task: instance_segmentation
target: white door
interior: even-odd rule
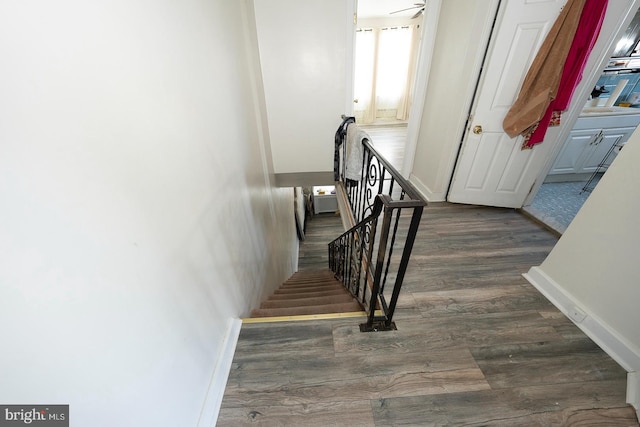
[[[534,2],[523,0],[512,0],[502,2],[480,81],[471,119],[465,135],[447,200],[453,202],[518,208],[522,206],[554,144],[539,144],[530,150],[521,150],[522,137],[511,138],[503,131],[502,120],[517,97],[518,92],[531,63],[564,4],[566,0],[543,0]]]

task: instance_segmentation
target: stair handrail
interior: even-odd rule
[[[387,330],[396,328],[392,320],[423,211],[427,204],[415,187],[406,179],[374,148],[369,139],[362,140],[363,158],[360,181],[347,179],[345,162],[347,126],[355,122],[354,117],[343,117],[343,121],[336,133],[335,141],[334,172],[339,189],[345,194],[356,224],[329,244],[329,263],[336,276],[343,284],[365,307],[368,313],[367,323],[360,325],[361,331]],[[409,222],[399,263],[393,256],[394,249],[398,242],[398,232],[401,220],[403,225]],[[385,285],[388,279],[395,280],[391,295],[385,294]],[[380,213],[384,217],[378,235],[377,230]]]

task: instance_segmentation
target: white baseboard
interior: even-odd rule
[[[629,372],[627,375],[627,397],[626,401],[630,404],[635,408],[638,420],[640,420],[640,372],[636,371],[637,372]]]
[[[434,192],[417,177],[413,174],[410,173],[409,180],[416,188],[421,194],[428,202],[439,202],[446,201],[446,193],[442,193]]]
[[[223,397],[226,384],[231,367],[236,347],[242,324],[241,319],[231,319],[227,327],[220,354],[213,373],[201,412],[197,426],[200,427],[214,427],[216,424]]]
[[[634,407],[640,420],[640,349],[621,336],[610,326],[604,321],[585,307],[550,277],[539,267],[532,267],[529,272],[522,275],[564,314],[570,319],[591,339],[628,372],[627,377],[627,402]]]

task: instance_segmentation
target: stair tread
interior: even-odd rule
[[[307,283],[316,281],[335,280],[335,278],[332,273],[331,275],[308,276],[292,276],[288,278],[286,282]]]
[[[324,269],[317,269],[301,270],[297,271],[292,274],[292,277],[304,275],[308,276],[313,275],[333,275],[333,273],[330,269],[326,268],[322,268]]]
[[[311,280],[292,280],[290,279],[284,282],[283,285],[298,285],[302,286],[311,284],[320,283],[330,283],[338,281],[334,278],[330,278],[326,277],[327,278],[319,278]]]
[[[273,308],[288,307],[305,306],[320,305],[342,303],[348,303],[354,301],[354,299],[350,294],[346,292],[340,295],[335,295],[320,297],[306,298],[292,299],[270,300],[264,301],[259,308]]]
[[[337,289],[328,290],[313,292],[280,292],[276,291],[269,299],[287,299],[305,297],[313,297],[333,295],[341,294],[345,292],[345,289],[335,288]]]
[[[344,288],[340,283],[335,283],[331,284],[321,284],[317,286],[295,287],[289,287],[283,285],[276,290],[287,292],[304,292],[310,290],[317,289],[324,290],[328,290],[336,288]]]
[[[271,309],[256,309],[252,311],[251,317],[265,317],[290,316],[312,314],[324,314],[345,312],[362,311],[362,308],[359,303],[355,302],[334,304],[313,306],[295,307]]]
[[[301,286],[292,286],[282,285],[276,290],[281,290],[289,292],[294,292],[298,291],[300,292],[304,292],[311,289],[326,289],[339,288],[343,288],[343,286],[339,281],[334,283],[322,283],[317,285]]]
[[[304,291],[305,289],[320,288],[329,288],[337,286],[343,286],[339,282],[335,282],[317,283],[305,285],[285,284],[281,285],[279,289],[296,290],[296,289]]]
[[[344,287],[340,281],[336,279],[333,272],[327,269],[297,271],[276,290],[267,300],[262,303],[261,307],[252,311],[251,317],[263,317],[290,316],[310,314],[323,314],[362,311],[362,307],[358,302]]]

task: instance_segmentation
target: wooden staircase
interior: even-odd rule
[[[289,316],[357,312],[363,311],[362,307],[333,275],[329,269],[321,269],[319,270],[304,270],[295,273],[274,292],[267,301],[263,302],[260,307],[251,312],[251,318]]]

